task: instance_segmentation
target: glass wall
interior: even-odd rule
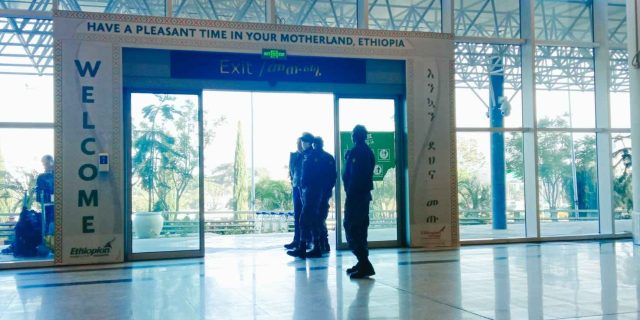
[[[460,221],[461,239],[512,238],[525,237],[524,182],[522,120],[521,73],[520,47],[515,45],[498,45],[474,43],[457,43],[456,48],[456,121],[458,129],[457,141],[458,161],[458,194]]]
[[[54,226],[53,168],[54,164],[53,95],[53,76],[19,75],[0,75],[0,95],[4,102],[0,107],[0,251],[0,262],[53,260]],[[16,236],[24,237],[28,241],[16,245]],[[16,228],[18,224],[23,225],[21,232],[17,233]],[[4,60],[0,56],[0,64]]]
[[[302,25],[328,27],[353,28],[357,28],[357,0],[275,0],[275,6],[277,18],[277,23],[296,25]]]
[[[441,32],[442,25],[441,20],[441,0],[425,0],[421,1],[409,0],[388,0],[386,1],[369,1],[369,29],[412,31]]]
[[[536,39],[541,40],[573,41],[580,42],[593,42],[593,30],[592,26],[593,16],[593,0],[535,0],[535,17]]]
[[[172,16],[177,17],[200,19],[253,22],[266,22],[266,0],[219,0],[215,1],[197,0],[167,0],[172,2]]]
[[[503,0],[499,1],[481,0],[452,0],[454,9],[454,33],[458,36],[497,38],[520,38],[520,15],[519,0]]]
[[[594,15],[595,1],[536,0],[530,8],[520,8],[518,1],[500,3],[496,8],[493,1],[454,1],[454,27],[457,36],[485,38],[482,44],[458,43],[456,47],[456,102],[458,141],[459,203],[462,240],[522,237],[573,236],[614,232],[628,232],[631,206],[631,169],[629,125],[630,108],[625,2],[609,0],[604,15]],[[509,97],[511,114],[499,118],[502,122],[494,122],[492,91],[497,87],[504,89],[504,96]],[[520,65],[532,65],[532,71],[521,76],[535,78],[534,99],[521,101]],[[522,45],[523,50],[533,50],[533,61],[522,61],[518,46],[520,34],[532,35],[538,46]],[[596,101],[596,76],[609,80],[608,104]],[[594,42],[596,28],[607,31],[606,55],[596,55],[599,45]],[[609,172],[600,172],[602,162],[612,164],[611,193],[598,187],[603,184],[599,179],[609,179]],[[515,11],[532,18],[532,25],[520,25],[520,19],[510,18],[513,24],[509,25],[504,17]],[[506,201],[506,228],[495,223]],[[517,226],[517,208],[523,208],[524,227]],[[614,210],[602,212],[600,201],[611,201]],[[608,75],[596,75],[596,65],[606,65]],[[596,114],[610,113],[610,124],[597,119]],[[504,68],[492,66],[491,61],[504,61]],[[612,150],[610,156],[598,151],[602,146]],[[603,135],[610,139],[611,145],[601,145]],[[494,49],[502,46],[515,48],[501,51]],[[496,155],[504,155],[503,163]],[[508,187],[500,187],[503,180]],[[511,188],[515,182],[519,189]]]
[[[50,20],[11,18],[0,18],[0,96],[2,100],[0,107],[0,262],[14,262],[49,261],[53,259],[54,237],[55,225],[53,173],[55,164],[54,151],[54,99],[52,33]],[[51,2],[25,1],[4,1],[4,9],[41,11],[51,10]],[[17,236],[27,241],[16,244]],[[21,231],[16,231],[16,225],[22,225]]]
[[[536,119],[539,132],[537,137],[538,159],[538,180],[541,236],[594,234],[599,232],[599,221],[596,158],[595,123],[594,61],[593,50],[586,48],[539,46],[536,51]]]
[[[625,0],[608,0],[608,34],[610,53],[609,102],[612,133],[611,132],[612,146],[613,181],[613,198],[614,232],[619,233],[631,232],[631,213],[633,208],[631,178],[632,169],[630,127],[630,113],[629,66],[628,62],[629,56],[626,46],[627,36],[627,28]]]

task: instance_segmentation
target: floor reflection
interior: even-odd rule
[[[638,319],[640,290],[640,248],[627,241],[594,241],[464,247],[460,249],[432,252],[419,249],[388,249],[372,250],[371,259],[378,273],[370,280],[350,280],[344,270],[355,263],[353,255],[345,251],[333,252],[330,256],[318,259],[295,260],[285,254],[281,246],[287,239],[257,237],[253,238],[244,237],[234,250],[232,240],[225,242],[226,249],[217,251],[202,259],[151,261],[114,265],[3,271],[0,275],[0,320],[39,319],[368,319],[376,318],[393,319]]]
[[[348,314],[347,319],[351,320],[360,319],[370,319],[369,304],[370,296],[375,284],[375,279],[362,279],[360,280],[353,280],[351,281],[357,285],[357,292],[355,296],[348,309]]]

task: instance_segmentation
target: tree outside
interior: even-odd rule
[[[544,203],[540,205],[549,212],[549,216],[552,221],[559,221],[558,212],[562,210],[569,212],[569,216],[575,218],[593,218],[594,212],[589,212],[597,209],[597,178],[595,136],[591,134],[574,134],[574,138],[568,133],[551,131],[538,133],[538,172],[541,198]],[[523,147],[522,135],[512,134],[512,139],[506,144],[507,162],[507,171],[520,179],[524,179],[523,156],[524,152]],[[563,118],[544,118],[539,121],[539,127],[550,128],[563,128],[569,126]]]
[[[133,170],[134,210],[138,211],[142,210],[163,212],[167,220],[176,220],[181,212],[185,211],[196,212],[199,205],[198,179],[199,159],[198,106],[191,100],[177,100],[175,95],[154,95],[156,101],[141,108],[141,117],[138,122],[133,124],[133,151],[132,160]],[[218,118],[204,133],[204,143],[209,143],[215,136],[215,128],[223,122],[224,118]]]
[[[489,183],[487,179],[482,179],[482,169],[486,170],[487,163],[485,155],[478,150],[478,146],[476,140],[459,136],[457,145],[458,155],[458,187],[459,209],[461,213],[461,223],[466,224],[489,223],[491,216],[491,192]]]
[[[234,212],[234,219],[237,220],[243,218],[247,217],[241,213],[249,210],[249,172],[246,165],[246,159],[243,140],[242,126],[239,120],[237,124],[236,144],[234,156],[233,173],[233,196],[231,206]]]

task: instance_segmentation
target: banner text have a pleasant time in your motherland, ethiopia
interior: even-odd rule
[[[132,34],[138,35],[180,38],[209,39],[220,40],[271,43],[305,44],[368,47],[397,48],[405,48],[405,41],[400,38],[391,38],[340,36],[315,34],[293,33],[280,33],[264,31],[248,31],[204,28],[182,27],[150,25],[134,24],[124,24],[117,22],[101,22],[87,21],[86,26],[86,32],[99,33]]]

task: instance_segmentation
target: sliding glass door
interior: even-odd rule
[[[127,235],[128,239],[128,259],[170,258],[175,257],[203,256],[204,251],[203,225],[202,168],[202,111],[200,94],[146,93],[131,92],[128,96],[128,159]]]

